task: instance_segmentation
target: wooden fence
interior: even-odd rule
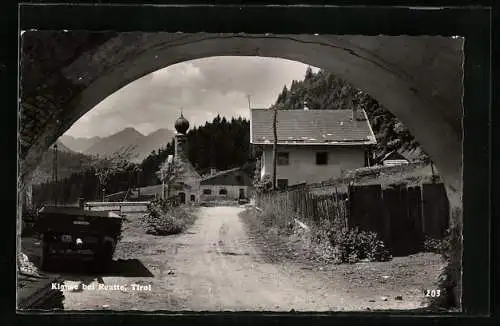
[[[115,193],[107,195],[104,197],[104,201],[107,202],[111,202],[126,201],[127,197],[128,193],[129,195],[129,190],[125,191],[122,191]]]
[[[317,195],[313,194],[307,186],[301,186],[286,190],[256,195],[256,203],[258,207],[272,206],[274,212],[285,214],[291,213],[303,221],[320,225],[325,221],[339,226],[377,232],[392,251],[394,256],[405,255],[422,251],[426,236],[437,239],[442,239],[448,226],[449,214],[449,205],[443,183],[436,183],[413,187],[398,187],[382,189],[381,185],[350,186],[347,192],[340,186],[325,194]]]
[[[256,199],[257,206],[272,205],[275,211],[286,213],[291,213],[301,220],[312,222],[319,224],[326,221],[332,223],[340,223],[347,226],[348,209],[347,202],[347,194],[334,187],[329,194],[318,195],[314,195],[305,187],[288,188],[288,190],[262,194],[257,194]]]
[[[349,208],[350,214],[348,220],[349,228],[358,227],[359,229],[377,232],[388,246],[392,249],[393,255],[405,255],[418,252],[423,249],[425,236],[441,240],[444,236],[449,222],[449,204],[443,183],[423,184],[422,186],[408,187],[402,186],[384,189],[380,185],[358,186],[350,186],[349,201]]]

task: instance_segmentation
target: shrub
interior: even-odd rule
[[[167,199],[157,198],[151,201],[149,205],[148,204],[148,208],[151,207],[154,209],[158,209],[164,211],[168,211],[178,206],[175,203],[175,197],[172,197]]]
[[[272,177],[266,174],[261,180],[257,178],[253,183],[255,189],[257,193],[268,193],[273,190]]]
[[[181,233],[194,222],[194,216],[185,209],[181,207],[175,207],[168,201],[159,199],[151,202],[147,208],[148,212],[142,218],[142,224],[147,234],[160,235],[168,235]]]
[[[446,253],[448,249],[448,243],[447,239],[443,239],[443,240],[433,238],[426,236],[424,242],[424,251],[427,252],[437,253],[442,254],[446,254]]]
[[[338,232],[332,231],[329,236],[330,244],[337,249],[339,262],[346,263],[344,262],[354,263],[360,260],[367,259],[371,261],[386,261],[392,259],[389,250],[375,232],[359,231],[357,228],[353,229],[344,228]]]
[[[171,212],[168,212],[156,217],[155,215],[151,213],[144,215],[146,233],[150,234],[159,235],[165,235],[176,234],[182,232],[183,228],[182,222],[171,214]]]

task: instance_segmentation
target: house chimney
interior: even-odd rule
[[[210,175],[212,175],[216,174],[216,169],[212,167],[210,170]]]
[[[364,111],[356,106],[354,105],[352,109],[353,120],[359,121],[363,121],[367,119],[365,119]]]

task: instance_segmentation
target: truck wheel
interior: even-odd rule
[[[108,271],[111,266],[112,261],[113,249],[112,245],[109,243],[104,243],[102,247],[98,252],[96,256],[96,268],[100,271]]]

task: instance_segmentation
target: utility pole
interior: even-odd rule
[[[277,189],[276,181],[277,182],[276,178],[277,160],[277,141],[278,143],[277,134],[277,107],[273,107],[273,133],[274,137],[273,146],[273,162],[272,179],[272,183],[273,191]]]
[[[246,97],[248,102],[248,106],[251,111],[251,96],[250,94],[246,94]]]
[[[58,206],[57,205],[58,197],[57,189],[58,191],[58,147],[56,142],[53,147],[53,195],[54,205]]]

